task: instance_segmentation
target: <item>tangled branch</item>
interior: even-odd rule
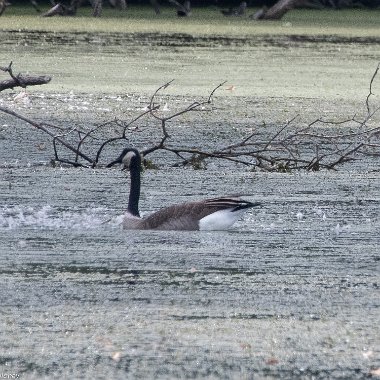
[[[192,112],[212,112],[214,95],[225,83],[220,84],[214,88],[206,99],[194,102],[189,105],[180,104],[180,109],[166,116],[162,109],[159,97],[171,84],[172,80],[161,86],[153,93],[145,110],[129,121],[117,120],[108,121],[85,131],[75,128],[62,129],[48,123],[38,123],[11,110],[0,106],[0,111],[16,117],[49,135],[52,139],[55,161],[75,166],[96,167],[100,165],[101,157],[106,147],[122,140],[129,144],[132,136],[139,131],[141,120],[147,121],[143,128],[155,128],[160,131],[159,139],[141,152],[146,157],[157,151],[172,153],[176,158],[173,166],[191,165],[195,168],[202,168],[208,159],[219,159],[267,171],[289,171],[296,170],[317,171],[322,169],[335,170],[343,164],[366,157],[380,157],[380,126],[370,126],[370,122],[380,107],[372,108],[370,102],[373,95],[373,85],[379,69],[380,63],[370,80],[369,93],[365,102],[367,113],[361,121],[355,116],[341,121],[327,120],[319,118],[301,127],[298,125],[300,117],[296,116],[279,127],[268,137],[268,129],[266,125],[256,125],[245,135],[225,145],[212,149],[203,149],[199,147],[177,146],[168,131],[168,123],[178,119],[182,115]],[[116,136],[110,137],[110,129],[119,131]],[[93,154],[84,154],[84,147]]]
[[[25,88],[28,86],[32,86],[46,84],[51,81],[51,76],[32,76],[19,73],[20,74],[14,75],[13,73],[12,66],[13,62],[9,62],[11,63],[6,67],[0,67],[0,71],[6,72],[10,75],[11,79],[0,81],[0,92],[6,89],[13,89],[16,87],[20,87]]]

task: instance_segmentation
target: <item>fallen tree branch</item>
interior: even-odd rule
[[[250,16],[251,19],[258,20],[279,20],[289,11],[305,3],[305,0],[278,0],[274,5],[269,8],[265,7],[262,8],[254,14]]]
[[[114,120],[104,122],[87,130],[80,130],[76,128],[62,129],[46,123],[39,123],[0,105],[0,111],[13,116],[46,133],[52,138],[55,161],[74,166],[95,167],[100,165],[101,157],[106,147],[122,141],[129,145],[132,136],[145,128],[154,128],[160,132],[155,141],[141,151],[145,157],[157,151],[172,153],[177,160],[172,166],[191,165],[195,168],[205,168],[207,159],[217,159],[266,171],[287,171],[298,170],[315,171],[323,169],[336,170],[338,166],[366,157],[380,157],[379,146],[380,126],[369,124],[380,108],[369,107],[369,100],[373,93],[373,84],[379,69],[379,65],[371,79],[366,104],[367,113],[362,120],[355,116],[341,120],[326,120],[318,118],[301,127],[295,125],[300,119],[299,114],[269,134],[266,125],[256,126],[246,134],[237,138],[232,137],[228,144],[210,149],[202,148],[201,142],[198,147],[176,146],[173,141],[174,132],[168,130],[168,123],[173,121],[190,112],[212,112],[214,95],[225,83],[218,84],[210,93],[206,99],[193,102],[188,105],[180,103],[180,107],[167,115],[168,109],[162,109],[160,99],[161,93],[171,85],[173,81],[168,82],[157,88],[150,98],[147,107],[130,121]],[[117,132],[110,137],[111,129]],[[93,153],[83,153],[85,148]],[[6,68],[8,72],[12,75],[11,68]]]
[[[380,63],[379,63],[370,81],[369,90],[369,92],[366,98],[366,101],[367,113],[370,114],[370,108],[369,101],[371,96],[375,94],[372,91],[372,89],[373,83],[376,77],[380,67]]]
[[[47,134],[53,138],[53,144],[58,142],[66,148],[82,158],[86,161],[92,164],[93,160],[83,153],[79,151],[74,147],[63,139],[68,134],[56,135],[47,128],[53,126],[50,124],[39,123],[17,113],[16,112],[1,106],[0,107],[0,111],[15,117],[31,125],[37,129]],[[55,149],[56,156],[57,158],[57,153]],[[59,127],[54,126],[55,129]]]
[[[20,73],[14,76],[12,69],[12,62],[6,67],[0,67],[0,71],[8,72],[11,78],[11,79],[0,81],[0,92],[6,89],[13,89],[16,87],[20,87],[25,88],[29,86],[32,86],[46,84],[51,81],[51,77],[46,75],[40,76],[34,76],[22,74]]]

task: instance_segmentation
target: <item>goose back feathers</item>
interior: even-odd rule
[[[131,182],[128,206],[124,219],[123,224],[124,229],[153,230],[223,230],[228,228],[248,209],[259,205],[259,203],[253,203],[239,198],[241,197],[225,197],[215,198],[169,206],[154,213],[145,218],[141,218],[139,213],[138,206],[140,191],[141,155],[136,149],[126,148],[122,153],[117,160],[110,163],[108,167],[112,166],[117,163],[123,164],[125,169],[129,169]]]

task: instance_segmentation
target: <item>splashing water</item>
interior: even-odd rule
[[[109,216],[109,210],[102,208],[89,208],[81,210],[60,210],[47,205],[39,207],[19,206],[4,206],[0,208],[0,229],[16,229],[25,227],[63,229],[88,229],[97,228],[106,224],[115,226],[121,223],[123,216]]]

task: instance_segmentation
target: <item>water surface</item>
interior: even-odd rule
[[[380,182],[377,157],[350,163],[337,172],[299,173],[263,173],[217,161],[207,163],[207,171],[172,167],[174,157],[159,153],[151,157],[159,169],[144,172],[141,211],[147,214],[165,205],[189,200],[241,192],[250,200],[262,202],[263,207],[251,211],[228,232],[195,232],[123,231],[119,225],[126,204],[128,181],[119,170],[62,168],[49,165],[53,154],[49,138],[8,116],[0,115],[0,339],[2,343],[0,373],[16,373],[31,379],[54,378],[224,378],[229,379],[276,378],[324,378],[328,379],[363,378],[380,366],[379,329],[379,214]],[[185,115],[169,125],[173,144],[222,146],[261,124],[260,137],[271,136],[289,118],[301,114],[300,126],[320,116],[338,118],[362,111],[373,69],[373,45],[351,45],[267,44],[225,47],[138,47],[125,42],[118,45],[64,43],[58,57],[33,44],[3,44],[0,53],[1,62],[13,59],[21,69],[38,73],[53,74],[52,87],[31,91],[28,102],[14,102],[15,92],[2,93],[0,103],[28,116],[64,127],[88,128],[115,117],[128,120],[145,107],[152,90],[173,76],[179,79],[176,96],[161,97],[172,110],[194,101],[194,95],[206,97],[214,85],[227,78],[236,86],[236,92],[224,89],[218,94],[213,112]],[[130,134],[130,143],[140,148],[152,145],[160,136],[160,130],[150,121],[142,121],[138,132]],[[120,153],[116,148],[105,153],[102,163]],[[168,51],[173,59],[167,63]]]
[[[378,310],[379,183],[377,175],[310,174],[306,175],[239,173],[227,173],[221,178],[217,171],[180,171],[176,169],[145,173],[142,209],[146,213],[162,205],[234,190],[231,184],[239,183],[243,191],[252,193],[250,199],[262,202],[263,207],[250,213],[229,232],[124,232],[119,225],[126,198],[124,180],[118,179],[119,171],[41,168],[2,170],[8,180],[1,182],[0,230],[2,237],[0,256],[1,265],[2,342],[7,353],[2,358],[3,368],[38,378],[80,373],[85,377],[115,377],[153,378],[204,376],[234,378],[271,375],[284,377],[305,376],[362,378],[378,360]],[[206,175],[211,194],[207,192],[203,183]],[[181,186],[186,186],[188,196],[184,195]]]

